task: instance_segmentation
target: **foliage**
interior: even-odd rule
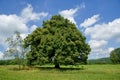
[[[117,64],[119,64],[120,62],[120,48],[116,48],[118,49],[113,50],[110,55],[110,60],[111,58],[112,63]]]
[[[67,65],[71,64],[72,65],[76,65],[82,62],[86,64],[87,62],[88,55],[90,51],[91,50],[89,45],[85,42],[86,38],[82,34],[76,27],[75,24],[74,24],[67,19],[65,19],[59,15],[55,15],[49,20],[43,22],[43,28],[38,28],[32,33],[28,35],[25,39],[25,47],[30,47],[31,51],[29,52],[27,56],[28,64],[32,65],[39,64],[54,63],[56,68],[59,68],[59,65],[62,64]]]
[[[11,59],[9,60],[0,60],[0,65],[18,65],[19,63],[19,61],[18,63],[16,59]]]
[[[8,47],[6,51],[5,52],[5,53],[4,57],[7,57],[9,59],[10,58],[14,59],[18,62],[19,66],[19,70],[20,69],[20,65],[25,65],[25,60],[27,49],[28,48],[24,49],[23,45],[24,43],[22,37],[20,36],[20,32],[16,31],[15,30],[14,35],[10,36],[12,37],[7,38],[6,42],[8,43]]]

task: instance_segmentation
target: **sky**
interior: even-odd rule
[[[60,0],[0,0],[0,59],[3,59],[4,52],[7,48],[8,47],[6,43],[5,42],[6,39],[12,35],[14,31],[18,31],[20,32],[22,37],[25,38],[25,36],[33,31],[38,27],[42,27],[42,22],[46,20],[48,20],[54,15],[58,15],[58,14],[68,19],[73,23],[75,24],[78,30],[82,32],[85,37],[86,35],[86,42],[90,45],[91,49],[91,51],[88,57],[88,59],[96,59],[110,56],[110,52],[116,48],[120,47],[120,4],[120,0],[62,0],[64,1]]]

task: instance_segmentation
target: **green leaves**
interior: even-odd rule
[[[66,65],[79,63],[81,62],[85,62],[86,64],[87,58],[88,57],[86,57],[89,53],[91,49],[90,49],[89,45],[85,42],[85,36],[83,36],[81,32],[76,28],[75,24],[71,23],[68,19],[65,19],[59,15],[55,15],[49,20],[43,22],[43,28],[38,28],[32,33],[27,36],[25,40],[25,44],[26,46],[31,48],[31,50],[28,54],[28,56],[31,55],[33,56],[28,57],[28,60],[30,64],[33,62],[39,62],[36,64],[44,64],[48,62],[53,63],[58,66],[60,64],[64,64]],[[84,61],[83,59],[84,57]]]
[[[119,64],[120,62],[120,48],[118,48],[114,50],[110,53],[110,60],[111,58],[112,63],[117,64]]]

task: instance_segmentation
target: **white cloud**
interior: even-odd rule
[[[96,24],[95,26],[88,28],[85,30],[85,34],[90,36],[92,39],[101,40],[108,40],[112,38],[114,38],[116,40],[120,39],[120,29],[119,31],[120,27],[120,17],[119,19],[115,19],[115,20],[106,24],[105,23],[103,24]]]
[[[100,57],[98,58],[103,57],[108,57],[110,56],[110,52],[115,49],[114,48],[112,45],[114,43],[118,43],[118,42],[120,39],[120,29],[119,31],[120,27],[120,18],[119,18],[117,19],[116,19],[110,22],[106,23],[99,24],[95,24],[95,25],[91,27],[87,27],[85,30],[85,35],[90,37],[90,41],[88,41],[88,42],[92,49],[91,54],[90,56],[94,54],[94,55],[99,56],[96,58]],[[108,41],[112,41],[110,40],[115,41],[112,43]],[[108,43],[112,46],[110,46],[106,43]],[[116,46],[118,46],[117,44]]]
[[[99,15],[97,14],[98,15],[94,15],[90,18],[86,19],[85,20],[84,22],[80,24],[80,26],[86,28],[96,23],[99,19]]]
[[[16,30],[20,31],[21,32],[27,32],[28,30],[28,29],[27,25],[22,22],[20,18],[21,17],[19,17],[16,15],[0,15],[0,33],[3,35],[7,35],[15,31]]]
[[[5,46],[5,41],[7,37],[8,37],[12,34],[13,34],[14,31],[18,31],[22,33],[24,33],[28,32],[29,29],[28,28],[26,24],[21,21],[20,17],[19,17],[16,15],[0,15],[0,46]]]
[[[30,33],[24,33],[26,34],[23,33],[19,35],[23,38],[22,39],[26,38],[26,36]]]
[[[39,20],[41,16],[42,17],[45,17],[49,14],[45,12],[38,13],[34,12],[33,13],[33,8],[29,3],[28,6],[22,10],[21,15],[22,18],[24,22],[27,22],[31,20]]]
[[[87,43],[89,44],[91,48],[91,52],[90,55],[91,57],[89,58],[97,59],[103,57],[108,57],[109,55],[108,49],[104,49],[104,48],[107,44],[108,42],[104,40],[91,40]]]
[[[0,50],[0,60],[3,59],[3,55],[4,55]]]
[[[109,53],[115,49],[112,47],[111,47],[108,49]]]
[[[82,8],[85,8],[85,4],[83,2],[81,5],[76,7],[77,8],[72,9],[74,8],[66,10],[64,10],[60,11],[59,14],[65,18],[66,18],[76,25],[77,25],[75,19],[74,18],[78,10]]]
[[[37,28],[39,27],[35,25],[32,25],[29,29],[29,33],[24,33],[26,34],[22,33],[21,36],[23,40],[27,35],[31,33]]]
[[[31,28],[27,25],[29,22],[30,21],[38,20],[47,16],[49,14],[44,12],[39,13],[33,12],[33,8],[30,4],[25,8],[23,9],[20,16],[19,16],[15,14],[11,14],[7,15],[3,14],[1,15],[0,13],[0,47],[2,47],[4,49],[6,48],[5,39],[6,41],[7,37],[10,37],[14,32],[15,31],[19,31],[21,34],[22,38],[23,38],[27,37],[25,36],[36,28],[36,27],[34,24]],[[4,50],[0,50],[3,51],[4,51]]]
[[[30,32],[33,32],[37,27],[38,26],[34,25],[32,27],[31,25]]]
[[[59,14],[63,16],[65,18],[69,19],[72,23],[76,24],[76,22],[74,18],[75,15],[78,10],[78,8],[73,9],[65,10],[59,12]]]
[[[104,49],[100,48],[98,49],[92,49],[92,50],[89,56],[89,59],[96,59],[105,57],[109,57],[110,55],[109,51],[107,50],[109,49]]]
[[[100,41],[95,40],[91,40],[87,43],[89,43],[89,46],[90,44],[92,49],[97,49],[102,47],[106,45],[107,43],[107,41],[103,40],[98,40]]]

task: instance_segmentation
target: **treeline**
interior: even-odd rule
[[[88,64],[112,64],[112,63],[109,57],[108,58],[104,58],[96,59],[88,60]]]
[[[114,63],[110,60],[109,56],[108,58],[104,58],[96,59],[88,60],[87,63],[90,64],[112,64]],[[19,64],[18,60],[14,59],[10,59],[12,60],[0,60],[0,65],[19,65]],[[82,63],[81,62],[81,64],[82,64]]]
[[[108,58],[100,58],[102,59],[98,59],[88,60],[87,63],[90,64],[111,64],[112,63],[110,59]],[[12,59],[10,60],[0,60],[0,65],[19,65],[19,64],[18,60]],[[82,64],[82,63],[81,62],[81,64]]]
[[[18,65],[18,64],[17,60],[13,59],[9,60],[0,60],[0,65]]]

